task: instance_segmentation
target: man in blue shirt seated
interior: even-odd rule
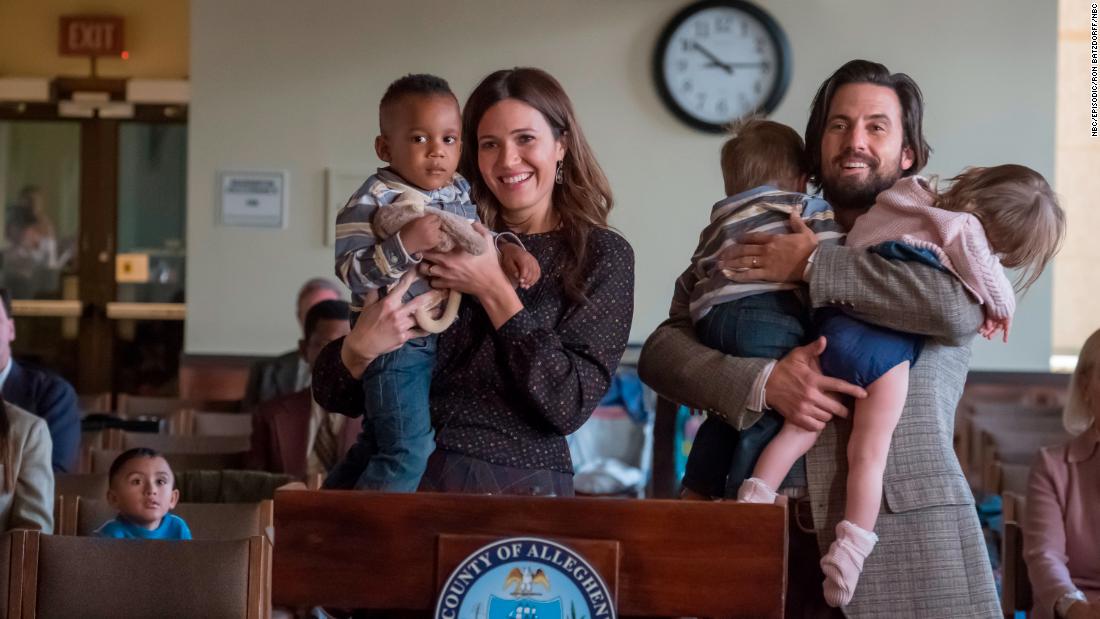
[[[179,492],[174,486],[174,478],[171,468],[163,456],[154,450],[138,447],[127,451],[119,455],[112,464],[109,473],[108,501],[119,512],[118,516],[99,527],[93,534],[102,537],[133,539],[187,540],[192,538],[189,528],[184,520],[168,512],[178,504]]]
[[[11,299],[6,289],[0,289],[0,372],[0,392],[5,400],[44,419],[47,424],[52,444],[52,466],[54,471],[60,473],[76,472],[80,440],[80,416],[75,390],[64,379],[50,371],[34,368],[17,362],[11,355],[11,344],[16,338],[15,324],[11,317]]]

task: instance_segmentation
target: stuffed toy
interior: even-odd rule
[[[440,217],[443,238],[433,251],[449,252],[458,247],[473,255],[480,255],[487,249],[483,237],[478,234],[470,222],[459,215],[428,205],[426,197],[420,191],[410,190],[403,192],[395,201],[375,212],[372,223],[376,236],[384,240],[397,233],[408,222],[430,214]],[[433,290],[424,294],[432,295],[432,301],[417,311],[415,318],[419,327],[430,333],[439,333],[447,329],[456,319],[461,300],[461,293],[453,290]],[[447,307],[441,308],[445,300]]]

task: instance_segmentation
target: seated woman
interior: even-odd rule
[[[1100,531],[1096,524],[1096,511],[1100,501],[1100,421],[1100,330],[1087,339],[1082,349],[1071,382],[1063,419],[1066,428],[1076,438],[1060,446],[1043,448],[1034,464],[1030,475],[1023,532],[1024,555],[1034,594],[1034,616],[1043,619],[1054,617],[1071,619],[1100,617]]]
[[[0,399],[0,488],[0,533],[15,529],[30,529],[52,534],[53,527],[54,479],[51,461],[52,445],[47,426],[44,420]]]
[[[602,397],[626,347],[633,312],[634,260],[630,244],[607,226],[612,199],[608,183],[577,122],[568,96],[553,77],[538,69],[522,68],[493,72],[472,93],[464,109],[461,172],[471,182],[473,198],[487,227],[516,233],[541,266],[542,278],[529,289],[514,289],[493,254],[426,253],[420,271],[435,287],[455,289],[466,294],[456,323],[440,336],[431,390],[431,413],[437,444],[419,488],[425,491],[572,496],[572,463],[564,436],[582,426]],[[354,416],[364,409],[358,378],[373,360],[419,334],[411,319],[417,300],[401,306],[400,295],[389,295],[362,312],[350,335],[328,345],[314,364],[313,396],[324,409]],[[351,488],[367,456],[353,448],[325,483],[328,487]]]

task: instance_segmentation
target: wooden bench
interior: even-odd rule
[[[154,540],[129,540],[43,535],[37,531],[17,530],[8,533],[0,549],[7,545],[6,617],[147,617],[160,616],[270,618],[270,542],[262,536],[230,541],[195,541],[184,543]],[[170,613],[166,613],[165,604],[171,604]]]
[[[272,525],[273,504],[270,499],[254,503],[180,503],[170,512],[185,520],[195,539],[218,540],[229,540],[269,535]],[[98,500],[81,497],[61,497],[62,516],[55,528],[55,533],[64,535],[89,536],[100,526],[117,516],[117,512],[104,500]]]
[[[1033,605],[1032,592],[1026,565],[1023,555],[1023,538],[1021,525],[1026,507],[1025,499],[1021,496],[1007,491],[1002,496],[1004,531],[1001,548],[1002,556],[1002,609],[1006,617],[1014,617],[1017,611],[1029,612]]]

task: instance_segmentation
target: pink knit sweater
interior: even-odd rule
[[[1011,317],[1015,310],[1015,294],[998,259],[992,252],[980,221],[972,214],[944,210],[933,206],[933,194],[926,179],[915,176],[901,179],[891,188],[879,194],[875,205],[863,216],[859,217],[847,236],[846,246],[854,248],[863,248],[893,240],[933,251],[944,266],[962,282],[967,289],[983,303],[987,317],[1003,319]]]

